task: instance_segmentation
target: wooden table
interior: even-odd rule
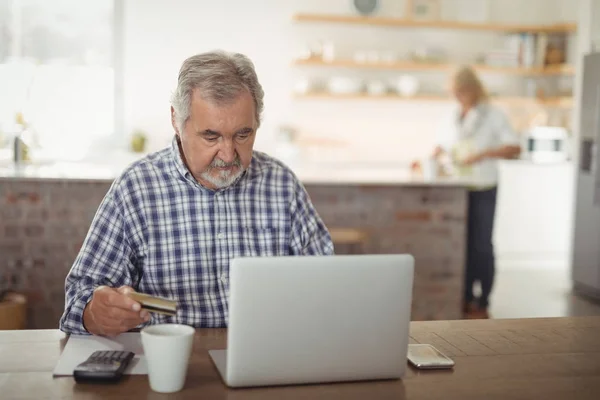
[[[418,371],[411,368],[403,380],[244,389],[226,389],[207,354],[207,349],[225,348],[227,331],[203,329],[197,331],[185,389],[168,398],[185,399],[313,399],[319,398],[348,399],[525,399],[600,399],[600,317],[537,319],[417,322],[411,323],[411,342],[431,343],[456,360],[454,371]],[[52,378],[52,371],[67,339],[64,334],[56,330],[0,331],[0,399],[89,399],[93,398],[130,399],[162,399],[168,396],[152,392],[145,376],[128,376],[119,385],[76,385],[72,378]]]

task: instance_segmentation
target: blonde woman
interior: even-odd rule
[[[469,67],[461,67],[454,73],[452,81],[452,93],[457,102],[456,108],[440,133],[433,157],[438,158],[444,153],[448,154],[453,161],[457,174],[474,182],[469,192],[468,223],[464,302],[465,318],[488,318],[489,297],[492,289],[495,272],[495,262],[492,238],[497,192],[497,160],[515,158],[520,154],[520,148],[518,138],[504,113],[490,103],[486,91],[476,73]],[[474,298],[473,287],[476,282],[480,282],[482,294],[479,298]]]

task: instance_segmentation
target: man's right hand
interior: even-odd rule
[[[125,286],[116,289],[105,286],[100,286],[94,291],[92,299],[87,305],[83,314],[83,323],[88,332],[98,335],[109,336],[114,336],[132,329],[144,322],[148,321],[150,317],[147,311],[141,309],[140,304],[129,297],[127,293],[135,291],[131,287]]]

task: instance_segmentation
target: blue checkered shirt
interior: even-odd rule
[[[197,182],[182,161],[177,144],[174,139],[172,146],[142,159],[128,167],[113,183],[98,209],[83,245],[66,279],[66,301],[64,313],[60,321],[60,329],[68,333],[87,333],[83,325],[82,314],[96,287],[103,285],[115,288],[127,284],[140,292],[177,300],[178,311],[175,317],[152,313],[149,324],[176,322],[198,327],[226,327],[228,318],[229,264],[231,259],[240,256],[323,255],[333,254],[333,246],[329,233],[314,208],[304,188],[290,169],[278,161],[263,153],[255,151],[250,166],[234,185],[217,191],[207,189]]]

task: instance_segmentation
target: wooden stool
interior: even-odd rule
[[[368,234],[361,230],[353,228],[329,228],[330,235],[336,249],[336,254],[363,254],[365,250],[365,246],[368,240]],[[343,248],[345,248],[349,251],[343,252],[338,252],[337,248],[339,244]]]

